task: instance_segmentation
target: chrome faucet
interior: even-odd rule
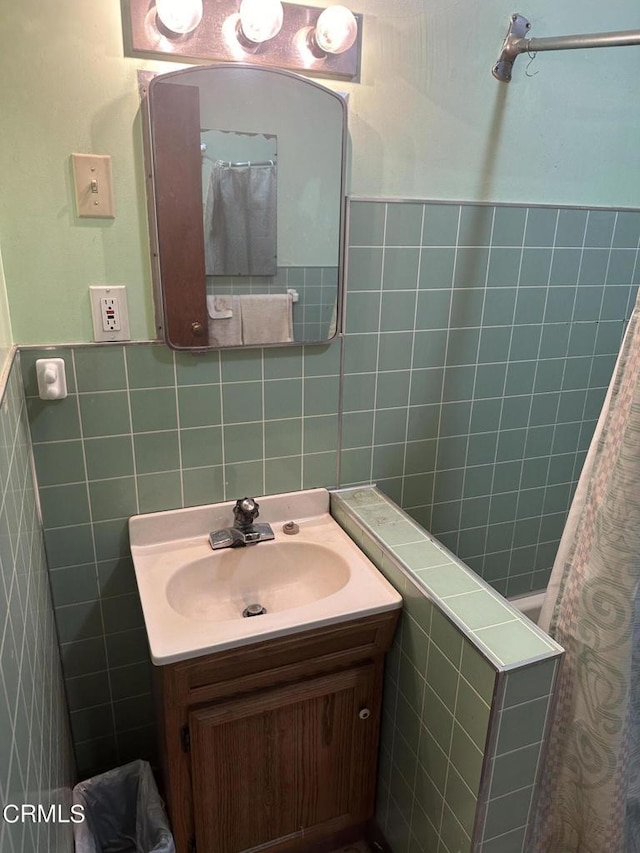
[[[242,547],[257,544],[264,541],[274,540],[275,536],[270,525],[266,523],[254,523],[259,514],[259,504],[252,498],[245,497],[236,501],[233,511],[234,517],[234,522],[233,526],[211,532],[208,538],[213,550],[230,547]]]

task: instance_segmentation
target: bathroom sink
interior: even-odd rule
[[[210,532],[233,525],[233,502],[134,516],[129,522],[131,549],[153,663],[162,665],[293,633],[400,608],[401,597],[329,514],[329,493],[324,488],[259,498],[260,522],[271,523],[275,539],[244,547],[213,550],[208,539]],[[287,522],[294,521],[299,531],[292,535],[285,532]]]
[[[310,542],[272,542],[262,543],[257,553],[257,546],[231,549],[208,555],[185,566],[175,573],[167,585],[167,600],[175,611],[189,618],[207,620],[230,620],[242,618],[246,608],[258,605],[268,614],[297,607],[321,600],[343,588],[349,582],[349,562],[329,548]]]

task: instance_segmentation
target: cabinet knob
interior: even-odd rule
[[[358,715],[361,720],[365,720],[369,718],[371,714],[370,709],[366,708],[364,708],[360,710]]]
[[[204,336],[204,326],[199,322],[193,322],[191,326],[194,336],[199,337]]]

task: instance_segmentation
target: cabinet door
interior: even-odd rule
[[[376,666],[372,663],[339,673],[264,692],[190,713],[190,723],[194,812],[197,853],[235,853],[259,847],[265,850],[278,847],[276,842],[303,836],[309,841],[368,819],[373,810],[379,705],[376,689]]]

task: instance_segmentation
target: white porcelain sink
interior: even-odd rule
[[[208,540],[209,532],[233,525],[232,502],[136,516],[129,521],[131,548],[153,663],[161,665],[286,634],[399,608],[403,600],[329,514],[329,494],[324,488],[261,498],[259,521],[271,523],[276,539],[247,547],[212,550]],[[259,605],[267,612],[249,619],[242,612],[252,605]],[[282,525],[293,520],[299,527],[299,533],[287,536]]]
[[[269,613],[296,608],[325,598],[341,589],[348,583],[350,575],[348,562],[329,548],[312,542],[287,541],[262,543],[258,554],[255,546],[214,552],[187,565],[177,571],[167,585],[167,599],[172,608],[188,618],[208,620],[230,620],[243,618],[244,609],[253,604],[259,604]]]

